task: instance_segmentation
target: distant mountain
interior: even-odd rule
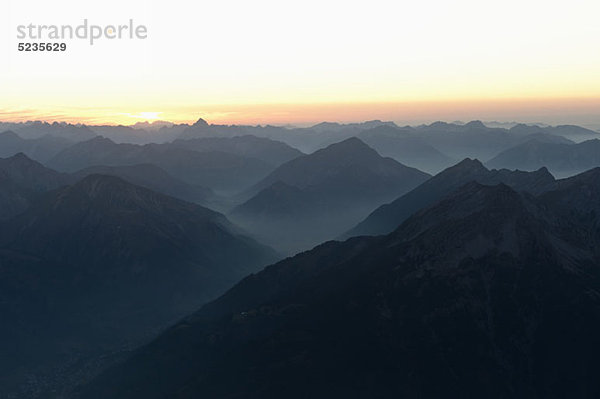
[[[212,209],[214,205],[218,205],[222,200],[218,198],[211,189],[199,186],[190,185],[172,176],[161,168],[152,164],[136,164],[138,165],[115,166],[95,166],[83,169],[72,174],[75,180],[79,180],[90,175],[98,174],[118,177],[138,186],[145,187],[157,192],[205,206],[207,206]]]
[[[0,159],[0,220],[8,219],[21,213],[27,209],[31,202],[43,193],[70,183],[71,181],[67,175],[61,174],[45,167],[39,163],[30,159],[21,152],[9,158]]]
[[[165,127],[169,128],[175,126],[175,124],[171,122],[167,121],[157,120],[153,120],[155,121],[149,122],[150,121],[138,122],[131,126],[136,129],[152,130],[156,130]]]
[[[501,153],[486,164],[490,167],[501,167],[524,170],[533,170],[542,166],[546,166],[550,171],[558,176],[567,176],[577,174],[594,167],[600,166],[600,140],[596,139],[587,141],[573,145],[540,142],[536,140],[532,140],[520,145],[507,150]]]
[[[101,165],[106,166],[129,165],[143,162],[135,162],[142,152],[142,146],[130,144],[118,144],[109,139],[99,136],[92,139],[76,144],[62,151],[46,163],[51,167],[66,172],[73,172],[88,167]]]
[[[305,154],[284,143],[265,138],[260,138],[255,136],[247,135],[246,136],[226,137],[212,137],[183,140],[180,139],[173,142],[174,146],[202,152],[210,152],[215,151],[229,153],[246,157],[258,159],[273,165],[277,166]]]
[[[31,378],[51,384],[62,377],[56,370],[77,370],[90,363],[90,374],[101,357],[118,349],[142,342],[157,331],[223,291],[237,280],[276,259],[274,252],[244,236],[222,214],[130,184],[113,176],[91,175],[73,185],[51,192],[36,202],[24,213],[0,226],[0,316],[3,322],[0,340],[12,343],[0,347],[0,387],[26,390],[19,394],[23,397],[31,397]]]
[[[282,165],[249,190],[249,196],[254,194],[249,200],[235,208],[230,214],[231,219],[253,233],[262,241],[282,251],[290,253],[309,248],[325,240],[332,239],[355,224],[376,207],[410,190],[428,179],[429,175],[416,169],[407,167],[389,158],[384,158],[357,138],[351,138],[309,155],[299,157]]]
[[[377,127],[397,127],[393,122],[376,120],[359,123],[352,123],[346,124],[327,122],[320,123],[311,127],[305,128],[298,128],[288,129],[282,132],[273,132],[270,137],[276,140],[284,141],[286,143],[307,153],[311,153],[335,143],[345,140],[352,137],[358,137],[362,132],[373,129]]]
[[[258,126],[236,125],[224,125],[210,124],[201,118],[192,125],[187,127],[178,138],[185,140],[199,138],[217,137],[224,138],[229,138],[248,135],[252,135],[262,137],[271,138],[272,135],[281,136],[281,133],[288,131],[288,129],[274,126]]]
[[[323,122],[310,127],[311,130],[322,132],[340,131],[347,132],[353,130],[356,132],[373,129],[379,127],[396,127],[395,123],[388,121],[375,120],[371,120],[360,123],[354,123],[344,124],[332,122]]]
[[[484,184],[492,184],[504,183],[519,191],[525,191],[535,194],[554,188],[555,180],[545,167],[530,173],[503,169],[499,170],[489,170],[482,165],[480,161],[467,158],[456,165],[445,170],[411,191],[388,204],[383,205],[374,211],[363,221],[342,236],[347,238],[352,236],[388,234],[394,230],[405,220],[417,211],[438,201],[456,189],[469,182],[474,181]]]
[[[77,125],[61,122],[62,123],[56,122],[50,123],[38,121],[32,121],[30,122],[5,124],[6,130],[11,130],[24,139],[37,139],[46,136],[52,136],[58,138],[66,139],[73,142],[89,140],[97,135],[88,127],[84,125]]]
[[[79,143],[68,148],[49,161],[48,165],[58,170],[72,172],[92,166],[120,166],[150,163],[160,167],[172,175],[190,184],[204,186],[215,190],[230,191],[234,192],[247,188],[268,174],[274,167],[261,160],[223,152],[198,152],[170,144],[149,144],[145,145],[123,144],[117,144],[107,138],[97,137],[86,142]]]
[[[595,131],[578,126],[570,125],[560,125],[553,127],[547,127],[546,130],[551,134],[561,136],[574,141],[579,142],[596,139],[600,139],[600,133]]]
[[[333,144],[324,149],[315,152],[289,161],[275,170],[248,191],[255,192],[272,184],[279,181],[301,188],[319,185],[327,183],[333,178],[342,178],[355,184],[372,184],[377,187],[378,182],[372,182],[367,178],[371,176],[362,176],[353,174],[357,168],[363,168],[371,174],[379,174],[382,179],[395,179],[408,176],[423,179],[429,177],[426,173],[404,166],[389,158],[383,158],[374,150],[359,139],[353,137],[338,143]],[[373,193],[361,193],[367,197]],[[387,190],[383,186],[377,190]],[[401,191],[406,188],[394,188]],[[359,191],[356,187],[350,189]]]
[[[479,121],[472,121],[464,124],[437,122],[431,124],[412,127],[408,126],[400,128],[391,122],[373,121],[359,124],[350,124],[324,123],[308,128],[270,130],[267,137],[285,142],[305,152],[311,152],[328,145],[355,136],[364,138],[361,134],[375,128],[399,129],[404,133],[413,137],[412,143],[427,144],[451,159],[462,159],[466,157],[472,157],[486,160],[490,159],[502,151],[533,138],[543,141],[568,143],[572,141],[578,141],[580,137],[594,138],[598,134],[590,130],[571,126],[547,127],[519,125],[514,126],[510,129],[488,127]],[[266,133],[257,128],[252,134],[263,137]],[[207,132],[206,127],[203,132]],[[526,128],[530,131],[525,132]]]
[[[146,144],[155,143],[160,144],[170,142],[176,139],[189,125],[185,124],[181,125],[167,123],[149,124],[139,123],[133,126],[124,126],[120,125],[116,126],[107,125],[95,126],[89,126],[96,134],[108,138],[117,143],[129,143],[142,145]]]
[[[250,135],[266,138],[283,142],[305,153],[310,153],[332,144],[358,135],[362,132],[380,126],[397,126],[392,122],[384,122],[377,120],[358,123],[344,124],[325,122],[306,128],[289,128],[274,126],[217,125],[207,123],[204,119],[199,119],[196,123],[188,128],[181,134],[180,139],[215,137],[232,137]]]
[[[0,171],[4,172],[9,177],[19,185],[28,189],[35,191],[48,191],[62,186],[67,184],[71,181],[69,176],[55,171],[44,166],[40,163],[33,160],[20,152],[12,157],[0,159]]]
[[[488,127],[480,121],[472,121],[464,124],[439,122],[413,127],[402,127],[402,131],[418,138],[417,142],[429,145],[452,159],[460,159],[471,157],[488,160],[505,150],[533,138],[541,141],[569,143],[571,141],[580,141],[598,138],[600,133],[576,126],[563,125],[554,127],[518,124],[509,124],[510,128],[500,127]],[[360,136],[364,132],[379,127],[395,129],[399,128],[394,123],[376,120],[359,123],[344,124],[328,122],[324,122],[308,128],[288,128],[272,126],[235,126],[209,124],[201,118],[197,123],[186,128],[181,134],[180,138],[185,139],[204,137],[230,137],[248,135],[264,137],[283,142],[306,153],[309,153],[354,136]]]
[[[151,398],[176,397],[246,398],[427,398],[458,397],[589,398],[600,392],[598,357],[600,353],[600,282],[598,238],[568,218],[563,219],[529,195],[521,195],[503,184],[493,187],[470,183],[435,205],[414,215],[389,236],[354,238],[343,243],[330,242],[251,275],[221,297],[172,327],[150,344],[134,352],[123,364],[117,365],[80,391],[80,398]]]
[[[59,152],[73,144],[73,142],[66,139],[50,136],[44,136],[34,139],[24,139],[20,137],[15,133],[11,131],[0,133],[0,157],[9,157],[19,153],[24,153],[29,157],[40,162],[45,162],[54,156]]]
[[[492,158],[502,151],[528,140],[528,135],[532,135],[539,141],[557,142],[558,140],[568,143],[569,141],[563,138],[562,140],[553,134],[557,132],[536,126],[518,125],[510,129],[486,127],[481,121],[472,121],[463,125],[452,124],[443,122],[437,122],[430,125],[419,126],[413,129],[413,134],[419,137],[424,141],[448,156],[455,159],[462,159],[466,157],[487,160]]]
[[[437,173],[455,163],[456,161],[442,153],[430,145],[425,142],[419,137],[399,128],[391,126],[381,126],[364,131],[357,136],[383,156],[392,158],[405,165],[410,166],[429,173]]]

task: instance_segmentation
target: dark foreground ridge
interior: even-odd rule
[[[6,345],[0,346],[0,388],[4,391],[20,392],[19,397],[33,397],[38,386],[29,376],[38,374],[61,383],[61,372],[80,378],[78,369],[95,356],[105,356],[121,348],[141,345],[149,337],[223,292],[239,279],[278,259],[273,251],[242,235],[223,215],[197,205],[159,194],[112,176],[90,175],[73,185],[47,192],[20,215],[0,225],[0,319],[3,325],[0,338]]]
[[[600,396],[600,343],[600,278],[597,228],[581,222],[577,211],[563,214],[564,192],[549,200],[519,193],[506,185],[486,186],[471,182],[438,203],[407,219],[400,227],[387,236],[354,238],[344,242],[331,242],[281,262],[243,280],[223,296],[168,330],[151,344],[138,350],[130,359],[110,370],[80,391],[80,398],[393,398],[476,397],[499,398],[586,398]],[[588,202],[597,201],[580,192],[587,184],[574,184],[568,195]]]

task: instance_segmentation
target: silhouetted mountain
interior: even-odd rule
[[[139,165],[116,166],[100,166],[90,167],[79,171],[73,174],[73,177],[78,180],[90,175],[96,174],[116,176],[138,186],[145,187],[157,192],[181,199],[199,204],[214,209],[219,207],[219,203],[223,201],[210,189],[205,187],[190,185],[176,178],[157,166],[150,164],[137,164]]]
[[[585,141],[596,139],[600,139],[600,133],[589,129],[583,128],[579,126],[569,125],[558,125],[560,126],[546,127],[546,131],[551,134],[561,136],[576,142],[580,142]]]
[[[200,138],[216,137],[225,138],[229,138],[248,135],[254,135],[260,137],[270,137],[272,133],[278,134],[285,131],[288,129],[271,126],[258,126],[236,125],[223,125],[209,124],[203,119],[201,118],[191,126],[187,127],[181,134],[179,138],[184,140]]]
[[[580,224],[589,226],[594,229],[598,233],[600,233],[600,193],[600,168],[595,168],[575,176],[557,181],[556,186],[553,190],[541,195],[540,199],[554,209],[559,210],[563,215],[575,218]]]
[[[234,210],[234,214],[238,212],[252,214],[254,217],[263,218],[266,223],[274,217],[278,218],[287,217],[305,212],[307,204],[315,200],[307,191],[295,186],[289,185],[281,181],[277,181],[270,186],[264,189],[243,204],[239,206]]]
[[[21,213],[27,209],[34,195],[32,191],[20,186],[7,176],[6,173],[0,170],[0,221],[13,217]]]
[[[467,158],[456,165],[443,171],[410,192],[402,196],[389,204],[383,205],[374,211],[363,221],[342,236],[344,237],[387,234],[394,230],[406,219],[419,210],[434,203],[468,182],[474,181],[484,184],[492,184],[504,183],[519,191],[525,191],[535,194],[541,193],[554,187],[555,179],[545,168],[541,168],[535,172],[530,173],[503,169],[499,170],[488,170],[477,160],[472,160]]]
[[[142,122],[138,122],[131,126],[135,129],[153,130],[157,130],[164,127],[171,127],[175,126],[175,124],[171,122],[167,121],[156,120],[151,122],[147,121]]]
[[[23,187],[36,191],[46,191],[60,187],[69,183],[71,180],[68,175],[57,172],[44,166],[40,163],[29,158],[25,154],[19,153],[11,157],[0,159],[0,170],[18,184]]]
[[[366,130],[373,129],[379,127],[396,127],[395,123],[387,121],[376,120],[372,120],[359,123],[355,123],[343,124],[332,122],[324,122],[314,125],[309,129],[320,132],[328,132],[337,131],[344,132],[347,134],[352,134],[348,132],[352,130],[356,133]]]
[[[251,158],[259,159],[272,165],[277,166],[304,154],[284,143],[265,138],[261,138],[254,136],[248,135],[228,138],[216,137],[201,138],[184,140],[177,140],[173,142],[173,145],[183,148],[203,152],[208,152],[215,151],[229,153]]]
[[[357,138],[351,138],[308,155],[297,158],[282,165],[251,189],[250,193],[257,193],[254,197],[234,209],[230,215],[233,220],[257,236],[259,240],[288,253],[309,248],[325,240],[332,239],[355,224],[376,207],[408,191],[429,178],[429,175],[416,169],[407,167],[389,158],[384,158]]]
[[[81,398],[162,398],[166,397],[255,398],[419,398],[457,397],[588,398],[600,394],[598,337],[600,330],[600,280],[598,238],[567,219],[560,218],[530,196],[521,195],[504,185],[492,187],[470,183],[435,205],[414,215],[388,236],[355,238],[342,243],[330,242],[249,276],[220,298],[180,322],[82,390]]]
[[[413,168],[409,168],[389,158],[384,158],[358,138],[353,137],[338,143],[333,144],[324,149],[315,152],[292,160],[282,165],[250,189],[249,192],[255,192],[278,181],[301,188],[305,188],[327,183],[333,178],[346,180],[358,184],[372,184],[377,187],[380,182],[371,182],[368,176],[355,175],[357,168],[361,168],[370,174],[379,175],[381,179],[388,179],[389,183],[398,178],[405,178],[418,180],[428,178],[427,174]],[[387,190],[383,186],[375,190]],[[405,190],[406,187],[401,187],[394,190]],[[407,187],[414,182],[405,182]],[[372,193],[362,193],[367,197]],[[355,191],[359,189],[351,188]]]
[[[501,167],[524,170],[534,170],[540,167],[545,166],[553,173],[558,176],[567,176],[577,174],[594,167],[600,166],[600,140],[596,139],[573,145],[540,142],[537,140],[532,140],[507,150],[501,153],[486,164],[491,167]]]
[[[142,146],[130,144],[117,144],[111,140],[100,136],[98,136],[90,140],[76,144],[64,150],[48,162],[48,165],[58,170],[69,172],[74,172],[87,167],[100,165],[109,166],[135,164],[135,159],[142,151]]]
[[[275,131],[271,133],[270,137],[277,140],[283,141],[292,146],[308,153],[324,148],[330,145],[347,139],[353,137],[358,137],[362,132],[379,127],[398,127],[392,122],[388,122],[376,120],[359,123],[342,124],[338,123],[324,122],[308,128],[303,128],[287,129],[279,132]]]
[[[107,166],[119,166],[150,163],[160,167],[172,175],[190,184],[204,186],[215,190],[238,191],[248,187],[265,176],[273,170],[273,166],[259,160],[229,153],[219,152],[199,152],[176,146],[172,144],[148,144],[143,146],[131,144],[117,144],[106,138],[97,137],[89,141],[77,144],[64,150],[47,163],[58,170],[73,172],[87,167],[100,165]]]
[[[467,157],[486,160],[492,158],[502,151],[528,140],[530,135],[540,141],[546,141],[553,142],[566,140],[552,135],[557,131],[549,131],[545,128],[534,126],[519,125],[508,130],[500,128],[489,128],[479,121],[473,121],[463,125],[459,125],[441,122],[437,122],[427,126],[420,126],[414,129],[413,133],[423,140],[443,153],[455,159],[461,159]]]
[[[28,397],[27,389],[36,389],[25,382],[33,376],[38,380],[59,378],[58,370],[70,369],[72,373],[95,359],[126,345],[139,344],[157,331],[223,291],[237,280],[276,259],[274,252],[245,237],[222,215],[202,207],[147,190],[111,176],[91,175],[73,185],[51,192],[36,202],[23,214],[0,226],[0,313],[3,324],[0,339],[11,344],[0,347],[0,386],[22,385],[21,396]]]
[[[361,132],[358,137],[383,156],[392,158],[405,165],[410,166],[429,173],[436,173],[452,165],[455,161],[425,142],[420,138],[396,127],[390,126],[380,126],[375,128]]]
[[[394,122],[368,121],[363,123],[341,124],[324,122],[308,128],[288,128],[273,126],[215,125],[201,119],[183,132],[179,138],[183,139],[217,137],[233,137],[247,135],[253,135],[283,142],[306,153],[310,153],[329,145],[358,135],[362,132],[380,126],[395,126]]]
[[[56,122],[50,123],[38,121],[32,121],[30,122],[5,124],[5,129],[14,131],[14,132],[24,139],[37,139],[46,136],[52,136],[58,138],[66,139],[73,142],[83,141],[91,139],[96,135],[91,129],[84,125],[77,125],[61,122],[62,123]]]
[[[452,159],[462,159],[466,157],[473,157],[486,160],[490,159],[502,151],[534,138],[540,141],[549,142],[567,143],[571,140],[576,141],[587,140],[599,137],[599,133],[576,126],[560,126],[554,127],[517,124],[509,129],[496,127],[487,127],[480,121],[472,121],[465,124],[439,122],[421,126],[400,128],[404,132],[419,139],[417,141],[431,146]],[[288,128],[269,126],[238,126],[212,125],[201,119],[201,123],[186,128],[179,138],[185,139],[203,137],[231,137],[245,135],[264,137],[283,142],[304,152],[309,153],[354,136],[360,136],[365,131],[379,127],[398,128],[393,122],[372,121],[352,124],[323,123],[307,128]]]
[[[156,125],[154,123],[150,124],[141,124],[139,123],[133,126],[115,126],[107,125],[89,127],[97,134],[110,139],[117,143],[147,144],[152,143],[158,143],[158,144],[170,142],[176,139],[190,125],[181,125],[165,123]]]
[[[537,142],[563,144],[574,144],[575,142],[562,135],[558,134],[563,131],[558,128],[544,127],[533,125],[517,124],[508,130],[509,133],[517,138],[515,145],[518,145],[533,140],[539,141]],[[566,129],[563,133],[568,134],[570,130]]]
[[[68,176],[54,171],[45,167],[39,163],[30,159],[21,152],[9,158],[0,158],[0,220],[8,219],[26,210],[30,203],[42,193],[62,186],[67,184],[71,181]]]
[[[31,139],[27,140],[20,137],[12,131],[7,131],[0,134],[0,157],[9,157],[19,153],[24,153],[29,157],[40,162],[45,162],[54,156],[59,152],[73,144],[73,142],[65,139],[51,136],[45,136],[35,139]]]

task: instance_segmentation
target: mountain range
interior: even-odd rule
[[[502,152],[486,163],[489,167],[496,168],[500,167],[512,169],[529,170],[534,170],[543,166],[547,168],[558,177],[565,177],[580,173],[589,169],[600,166],[600,139],[594,139],[571,145],[562,143],[556,143],[542,142],[534,139]]]
[[[375,207],[410,190],[429,178],[428,174],[401,164],[389,158],[384,158],[357,138],[351,138],[308,155],[296,158],[282,165],[250,189],[245,195],[253,196],[230,213],[232,220],[255,234],[258,239],[286,253],[292,253],[309,248],[323,241],[334,238],[359,221]]]
[[[586,195],[586,185],[598,183],[596,177],[582,176],[583,184],[571,186],[551,199],[518,192],[503,184],[488,187],[471,181],[433,205],[414,214],[387,236],[354,238],[344,242],[329,242],[247,277],[220,298],[187,317],[79,391],[79,398],[162,398],[169,397],[254,398],[275,397],[298,398],[364,397],[393,398],[475,397],[590,398],[600,393],[598,357],[600,353],[600,282],[598,232],[577,221],[581,216],[576,208],[570,215],[562,214],[565,199],[579,198],[583,206],[596,200]]]
[[[153,164],[163,169],[175,177],[189,184],[203,186],[215,190],[235,192],[247,188],[268,174],[274,167],[266,162],[255,158],[251,158],[220,151],[200,152],[171,144],[149,144],[145,145],[119,144],[102,137],[95,137],[94,139],[76,144],[59,153],[46,164],[59,171],[72,172],[92,166],[122,166],[140,164]]]
[[[244,276],[279,258],[275,252],[249,238],[221,214],[191,203],[172,198],[132,184],[113,176],[89,175],[76,183],[46,192],[31,203],[24,212],[0,224],[0,314],[3,324],[0,340],[11,343],[0,348],[0,393],[17,392],[24,397],[34,396],[45,380],[66,385],[77,382],[83,372],[93,372],[105,355],[132,345],[139,345],[158,331],[217,295]]]
[[[205,187],[189,184],[176,178],[157,166],[152,164],[134,164],[136,165],[114,166],[94,166],[86,168],[71,174],[74,182],[82,179],[87,176],[95,174],[115,176],[139,186],[148,188],[154,191],[187,201],[209,207],[211,209],[218,209],[223,208],[225,200],[217,195],[210,189]]]
[[[390,157],[404,164],[429,173],[436,173],[456,163],[453,159],[444,154],[426,142],[420,137],[404,130],[393,126],[382,125],[362,132],[357,136],[384,157]]]
[[[33,139],[23,139],[15,133],[11,131],[0,133],[0,157],[10,157],[18,153],[24,153],[29,157],[42,163],[47,161],[60,152],[73,144],[73,142],[66,139],[48,135]]]
[[[30,159],[22,153],[20,153],[8,158],[0,158],[0,220],[8,219],[19,214],[27,209],[32,202],[44,192],[60,187],[69,183],[71,179],[67,175],[59,173],[45,167],[39,163]]]
[[[434,203],[466,183],[473,181],[488,185],[493,184],[503,183],[519,191],[527,191],[533,194],[538,194],[555,187],[555,179],[545,167],[533,172],[510,171],[506,169],[494,170],[487,169],[480,161],[467,158],[459,163],[443,171],[411,191],[389,203],[381,206],[373,211],[368,217],[342,236],[346,238],[353,236],[389,234],[401,223],[414,213],[425,207]]]
[[[0,131],[4,131],[11,130],[24,139],[36,139],[48,136],[65,139],[74,142],[89,140],[96,135],[90,127],[83,125],[60,122],[53,122],[51,123],[39,121],[31,121],[22,123],[14,123],[0,122]]]
[[[89,140],[98,135],[108,138],[116,143],[149,144],[166,144],[177,140],[202,139],[215,139],[210,146],[221,145],[231,148],[224,139],[252,136],[284,143],[305,153],[310,153],[351,137],[359,137],[385,156],[389,156],[406,165],[415,167],[430,173],[437,173],[457,160],[467,157],[490,160],[501,152],[534,139],[541,142],[567,144],[600,138],[600,133],[582,127],[569,125],[552,126],[516,124],[502,125],[472,121],[468,123],[453,123],[437,122],[427,125],[398,127],[395,123],[376,120],[359,123],[344,124],[327,122],[304,128],[272,126],[225,125],[211,124],[200,118],[195,124],[175,124],[167,122],[139,123],[133,126],[83,125],[37,122],[15,123],[0,122],[0,131],[11,130],[24,139],[37,139],[46,136],[45,141],[59,139],[76,142]],[[47,154],[36,155],[21,148],[19,152],[24,152],[37,160],[45,162]],[[241,144],[237,149],[253,149],[256,142],[251,146]],[[195,143],[196,146],[207,148],[209,141],[200,140],[203,144]],[[15,153],[3,153],[8,157]],[[278,160],[282,163],[285,157]]]
[[[378,120],[347,124],[324,122],[310,127],[218,125],[199,119],[195,124],[141,123],[131,126],[94,126],[42,122],[0,123],[0,199],[0,385],[0,398],[300,398],[484,397],[583,398],[599,396],[600,314],[600,168],[597,132],[574,126],[441,122],[411,127]]]

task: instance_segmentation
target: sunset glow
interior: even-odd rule
[[[39,2],[38,8],[10,0],[10,12],[0,17],[9,30],[0,43],[0,50],[7,62],[0,62],[0,120],[67,120],[73,122],[127,124],[158,119],[189,123],[201,117],[216,123],[306,124],[326,120],[354,121],[381,118],[405,123],[443,119],[515,119],[534,122],[568,122],[600,127],[600,117],[594,117],[600,100],[599,1],[579,0],[566,5],[560,1],[508,1],[500,3],[463,0],[452,2],[431,0],[419,2],[378,0],[365,7],[364,2],[330,1],[279,2],[271,0],[192,3],[180,0],[172,2],[110,1],[82,7],[77,1]],[[72,41],[64,54],[24,54],[16,52],[16,25],[30,23],[80,23],[85,17],[100,25],[133,20],[148,27],[147,40],[99,41],[92,46],[84,41]]]

